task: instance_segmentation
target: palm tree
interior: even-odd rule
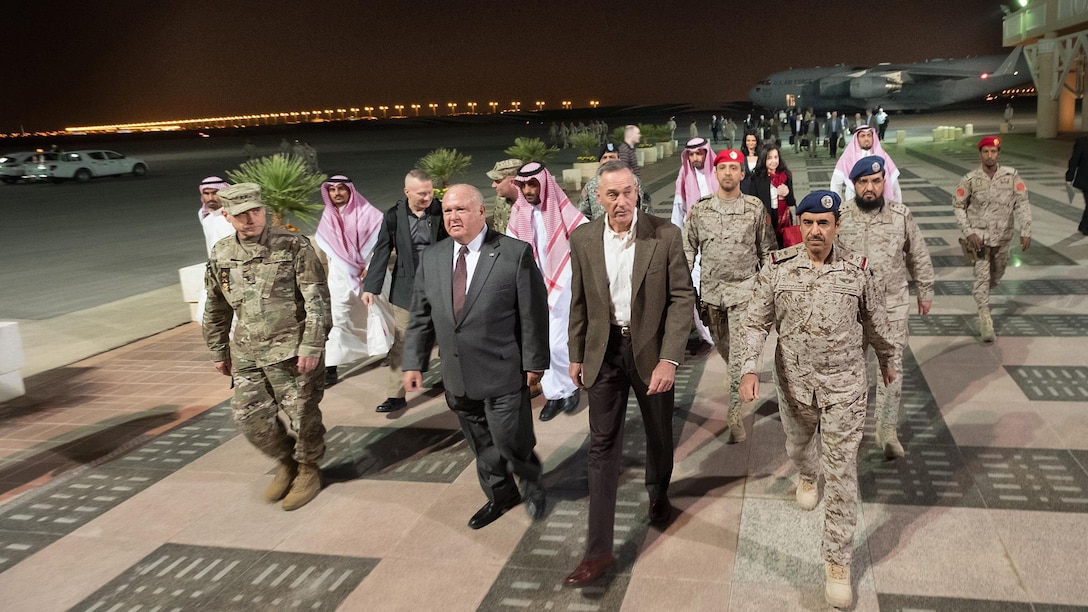
[[[550,160],[560,151],[554,147],[549,147],[543,140],[536,138],[526,138],[520,137],[515,139],[515,144],[505,150],[505,153],[511,157],[519,159],[523,164],[535,161],[535,162],[546,163]]]
[[[227,176],[234,183],[252,182],[261,186],[261,198],[272,214],[272,221],[275,226],[286,227],[285,223],[288,215],[299,221],[310,222],[316,219],[323,209],[323,205],[316,202],[314,196],[326,179],[326,175],[311,172],[304,161],[292,155],[277,154],[272,156],[253,159],[242,163],[238,169],[228,171]]]
[[[460,153],[455,149],[439,148],[427,154],[416,163],[416,167],[426,172],[433,178],[439,181],[443,192],[449,185],[450,178],[455,174],[467,172],[471,165],[471,157]]]

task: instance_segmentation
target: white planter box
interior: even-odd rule
[[[194,303],[198,302],[204,287],[204,280],[206,268],[206,264],[197,264],[178,269],[184,302]]]
[[[25,388],[23,380],[19,371],[15,371],[2,374],[0,374],[0,403],[25,395]]]

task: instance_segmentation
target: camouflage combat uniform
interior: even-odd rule
[[[492,221],[491,226],[493,230],[501,234],[505,235],[511,212],[513,203],[501,196],[496,195],[494,204],[492,208]]]
[[[741,421],[739,392],[740,370],[746,337],[743,328],[757,273],[777,244],[769,216],[758,198],[746,194],[731,200],[721,200],[716,194],[699,199],[693,206],[683,228],[684,248],[689,268],[693,268],[697,254],[701,254],[700,307],[719,353],[728,366],[729,423],[732,428]]]
[[[815,267],[801,244],[772,253],[770,263],[760,271],[748,310],[746,341],[741,374],[757,374],[762,364],[762,351],[771,326],[775,325],[779,334],[774,362],[784,404],[779,407],[786,436],[786,451],[805,481],[816,482],[822,470],[825,478],[825,511],[823,545],[825,560],[848,568],[851,562],[858,501],[856,454],[863,435],[867,398],[864,346],[866,339],[875,347],[881,367],[890,366],[895,346],[888,340],[887,318],[882,291],[865,258],[835,246],[822,266]]]
[[[910,301],[908,281],[912,277],[916,282],[918,302],[930,302],[933,298],[934,270],[924,238],[909,209],[899,202],[886,202],[881,210],[866,211],[859,208],[853,198],[842,203],[840,210],[841,226],[838,233],[838,242],[849,250],[866,257],[881,275],[889,324],[889,338],[896,348],[891,363],[894,370],[901,371],[903,350],[908,340],[908,320]],[[902,392],[902,378],[898,377],[887,388],[878,375],[876,413],[877,423],[895,427],[898,423]]]
[[[981,166],[963,177],[958,184],[952,203],[957,222],[964,237],[975,234],[982,238],[986,254],[975,261],[973,295],[980,312],[984,310],[988,313],[990,291],[1003,276],[1008,262],[1010,243],[1013,237],[1014,220],[1020,228],[1020,237],[1031,237],[1031,210],[1026,187],[1016,170],[1006,166],[999,166],[991,179]]]
[[[212,248],[205,279],[208,296],[203,325],[204,337],[215,361],[231,360],[234,394],[232,401],[233,417],[248,440],[264,453],[276,459],[292,457],[300,463],[316,464],[324,454],[324,432],[319,404],[323,396],[325,370],[322,358],[314,371],[299,375],[296,356],[321,357],[331,325],[330,301],[324,269],[306,238],[269,226],[254,244],[240,243],[235,234],[220,241]],[[276,415],[280,409],[287,415],[298,443],[287,433]],[[238,316],[232,341],[227,339],[233,314]]]

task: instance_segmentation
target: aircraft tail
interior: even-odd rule
[[[1016,46],[1007,58],[1002,63],[996,71],[990,74],[990,76],[995,77],[1010,75],[1014,73],[1017,69],[1017,65],[1020,59],[1022,51],[1022,47]]]

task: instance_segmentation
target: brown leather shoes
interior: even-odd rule
[[[615,564],[615,556],[610,556],[594,560],[584,559],[572,573],[565,578],[564,583],[565,586],[578,588],[586,586],[594,582],[604,575]]]

